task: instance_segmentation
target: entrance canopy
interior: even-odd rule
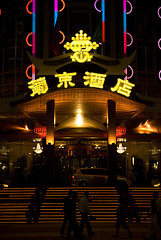
[[[56,120],[56,131],[62,131],[63,128],[66,131],[82,132],[93,131],[107,131],[107,104],[108,100],[112,100],[116,102],[116,112],[117,124],[125,123],[129,119],[143,111],[146,106],[144,104],[136,102],[118,94],[103,90],[92,88],[69,88],[67,89],[59,90],[47,93],[29,101],[24,103],[22,103],[18,106],[23,113],[34,120],[41,125],[45,125],[47,121],[47,102],[54,99],[55,100]],[[81,118],[82,124],[78,126],[77,121],[78,114]]]

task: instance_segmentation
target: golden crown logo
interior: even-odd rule
[[[71,38],[72,40],[72,42],[71,43],[67,42],[64,46],[67,50],[71,50],[70,49],[74,52],[74,54],[70,56],[72,60],[73,61],[75,62],[76,61],[80,63],[86,62],[87,61],[91,61],[91,60],[93,56],[88,53],[89,51],[93,49],[97,49],[99,46],[100,45],[95,42],[92,43],[90,40],[91,40],[91,37],[88,37],[86,33],[83,33],[83,30],[80,30],[78,34],[77,32],[75,35],[76,36]]]

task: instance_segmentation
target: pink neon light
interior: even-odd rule
[[[27,35],[26,40],[26,42],[28,46],[32,47],[32,43],[31,45],[28,41],[29,36],[33,33],[31,32]]]
[[[157,13],[158,11],[158,15],[160,19],[161,17],[161,16],[159,12],[161,8],[161,7],[159,7]]]
[[[101,10],[99,10],[96,6],[96,5],[99,0],[96,0],[94,4],[94,6],[96,10],[96,11],[101,12]]]
[[[133,38],[131,34],[127,32],[127,35],[129,35],[131,39],[131,41],[128,45],[127,43],[127,46],[131,46],[133,42]]]
[[[158,76],[159,76],[159,80],[161,80],[161,71],[160,69]]]
[[[34,50],[36,50],[35,37],[35,33],[32,33],[32,55],[35,56],[36,51]]]
[[[131,71],[131,75],[128,77],[126,78],[129,79],[133,76],[134,72],[132,67],[129,65],[127,66],[129,67]]]
[[[161,51],[161,46],[160,45],[161,37],[158,41],[158,46]]]
[[[125,31],[124,33],[124,54],[126,57],[127,49],[127,35]]]
[[[32,2],[32,9],[34,13],[36,10],[36,0],[32,0],[33,4]]]
[[[126,0],[124,0],[123,3],[123,12],[126,12]]]
[[[54,0],[55,11],[58,11],[58,0]]]
[[[133,8],[132,4],[130,4],[132,3],[127,0],[126,2],[129,3],[130,7],[130,8],[129,12],[126,12],[126,14],[130,14],[132,12]]]

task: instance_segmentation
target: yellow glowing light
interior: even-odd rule
[[[144,124],[140,123],[139,125],[136,129],[136,132],[137,130],[140,134],[149,133],[157,132],[157,129],[153,128],[150,124],[148,119]]]
[[[82,126],[83,122],[82,116],[81,113],[78,113],[76,117],[76,122],[77,126]]]
[[[42,153],[42,149],[41,148],[40,143],[37,143],[36,149],[34,151],[38,154]]]
[[[48,90],[48,86],[46,80],[46,78],[44,77],[40,77],[39,79],[30,81],[29,83],[28,81],[28,85],[30,85],[27,87],[33,91],[32,94],[29,95],[32,97],[36,95],[34,94],[42,95],[40,94],[45,94]]]
[[[25,125],[25,130],[28,131],[29,131],[29,129],[27,125]]]
[[[106,76],[107,76],[106,74],[102,74],[90,72],[86,72],[84,73],[88,76],[83,76],[83,79],[87,80],[84,82],[85,87],[86,86],[89,85],[90,87],[103,88]]]
[[[130,83],[126,78],[125,80],[118,78],[117,80],[117,84],[113,87],[111,89],[112,92],[118,91],[116,92],[119,93],[128,97],[130,96],[132,87],[136,86],[134,85],[136,84]]]
[[[117,151],[120,155],[121,154],[125,152],[127,148],[122,146],[122,143],[119,143],[119,146],[117,147]]]
[[[72,82],[72,76],[74,76],[78,73],[75,72],[71,73],[63,72],[63,74],[57,74],[54,76],[59,78],[59,84],[57,86],[59,89],[64,83],[64,88],[67,88],[68,87],[68,83],[71,87],[75,86],[75,83]]]
[[[67,50],[71,50],[70,49],[75,53],[69,57],[75,62],[83,63],[87,61],[91,61],[91,60],[93,56],[88,53],[90,51],[93,49],[97,49],[99,46],[100,45],[95,42],[92,43],[90,40],[91,40],[91,37],[87,37],[87,34],[82,32],[84,31],[82,30],[80,30],[78,34],[77,32],[75,35],[76,36],[71,38],[72,40],[72,42],[71,43],[67,42],[64,46]]]

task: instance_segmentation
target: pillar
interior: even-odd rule
[[[49,144],[54,145],[55,137],[55,129],[54,125],[55,121],[55,102],[56,101],[52,100],[48,102],[47,103],[47,129],[46,138],[46,142],[47,146]]]
[[[56,186],[56,182],[57,182],[56,178],[56,174],[57,162],[55,156],[55,144],[54,146],[55,140],[55,131],[54,127],[55,119],[55,102],[56,101],[52,100],[48,102],[47,103],[47,125],[46,142],[46,148],[47,166],[47,174],[48,184],[51,186]]]
[[[111,186],[115,186],[116,184],[117,166],[117,157],[116,140],[116,104],[114,101],[110,100],[108,100],[108,117],[107,122],[108,130],[107,128],[108,134],[108,159],[109,177],[109,183]]]

